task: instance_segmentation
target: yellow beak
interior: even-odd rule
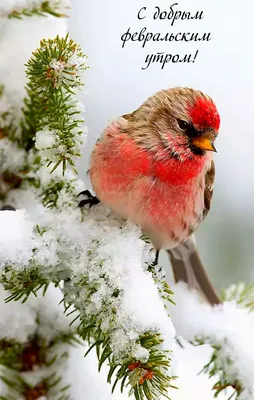
[[[192,139],[192,144],[193,142],[194,146],[202,150],[217,152],[213,142],[207,137],[203,136],[199,136],[197,137]]]

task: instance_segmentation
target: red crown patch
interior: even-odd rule
[[[208,128],[212,128],[216,130],[216,131],[219,129],[220,125],[220,118],[219,114],[215,105],[211,100],[201,97],[196,100],[196,101],[193,106],[192,105],[189,109],[189,115],[192,121],[192,123],[202,129]]]

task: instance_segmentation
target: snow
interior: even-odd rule
[[[49,285],[49,286],[44,297],[41,289],[38,293],[36,297],[32,296],[28,299],[26,303],[30,309],[38,313],[39,313],[39,323],[37,328],[37,332],[39,336],[43,337],[48,344],[56,337],[61,334],[69,332],[73,332],[78,322],[70,327],[70,324],[78,314],[76,312],[68,316],[69,315],[64,314],[64,306],[62,301],[63,297],[63,293],[59,288],[55,288],[53,285]]]
[[[19,207],[21,209],[26,209],[27,212],[31,215],[36,217],[44,212],[44,208],[42,204],[41,205],[41,201],[38,197],[38,194],[34,189],[29,187],[27,190],[20,189],[16,189],[9,192],[6,198],[5,202],[6,204],[10,204],[15,208]]]
[[[2,268],[11,264],[16,269],[20,270],[26,262],[26,268],[36,265],[40,266],[43,275],[53,274],[57,277],[60,269],[67,272],[71,270],[72,279],[70,296],[76,296],[79,307],[83,306],[81,313],[87,317],[95,315],[97,319],[103,321],[102,329],[110,336],[112,349],[116,358],[120,359],[132,356],[133,360],[142,354],[142,358],[147,358],[148,354],[145,350],[136,345],[137,337],[147,331],[160,332],[164,341],[164,349],[171,350],[174,340],[175,332],[171,321],[161,300],[151,275],[146,272],[146,265],[153,259],[153,255],[148,244],[141,240],[141,232],[134,224],[121,222],[103,206],[99,205],[89,213],[87,212],[82,222],[79,210],[69,210],[60,212],[48,211],[38,215],[34,222],[23,210],[11,211],[1,211],[0,216],[0,225],[5,227],[5,231],[0,254],[0,264]],[[78,282],[85,278],[94,292],[92,296]],[[119,297],[114,296],[115,290],[119,291]],[[115,309],[119,310],[115,316]]]
[[[20,268],[28,263],[31,257],[33,246],[33,223],[27,219],[26,214],[24,210],[18,210],[16,211],[0,211],[0,254],[1,262],[2,266],[12,264],[19,265],[19,269]]]
[[[96,352],[92,350],[85,359],[84,354],[87,350],[87,346],[78,346],[70,348],[70,354],[68,366],[65,379],[68,382],[74,382],[70,389],[70,395],[73,400],[84,400],[84,394],[86,400],[132,400],[133,398],[128,397],[127,393],[121,394],[118,386],[112,396],[111,392],[111,385],[107,384],[107,377],[108,367],[104,365],[100,373],[98,371],[98,364]]]
[[[0,173],[5,171],[7,170],[11,172],[16,172],[20,170],[24,165],[26,158],[26,152],[22,149],[18,148],[18,146],[14,143],[13,143],[7,139],[9,138],[4,138],[0,139],[0,158],[1,162],[0,167]],[[12,154],[12,157],[10,157],[10,154]]]
[[[175,331],[157,291],[151,276],[144,269],[146,263],[152,260],[153,256],[148,245],[140,239],[141,232],[134,225],[120,221],[104,207],[99,205],[96,210],[85,213],[83,222],[81,222],[79,210],[56,212],[47,211],[39,215],[34,215],[35,221],[24,210],[10,211],[1,211],[0,216],[0,224],[3,228],[5,242],[1,240],[0,263],[2,267],[12,264],[16,269],[21,269],[25,261],[29,269],[29,263],[40,265],[43,272],[57,273],[59,265],[66,270],[71,267],[73,276],[73,290],[69,293],[78,295],[79,306],[84,305],[80,310],[83,315],[96,315],[98,319],[103,318],[103,328],[109,335],[113,352],[117,359],[128,357],[139,358],[146,361],[149,355],[147,351],[135,343],[139,335],[149,330],[161,333],[165,341],[164,346],[167,350],[171,350],[174,340]],[[56,305],[59,302],[50,291],[46,298],[31,298],[24,304],[35,314],[40,310],[39,316],[40,326],[36,331],[49,341],[61,330],[66,331],[69,327],[63,316],[63,308],[61,312]],[[92,297],[76,283],[85,276],[89,282],[90,287],[97,287],[96,293]],[[113,300],[112,295],[116,288],[123,294]],[[93,251],[94,257],[89,254],[88,250]],[[37,375],[29,379],[40,379]],[[116,316],[114,309],[119,310]],[[99,264],[100,259],[105,261]],[[40,227],[39,232],[36,225]]]
[[[169,311],[177,333],[182,336],[187,340],[195,342],[196,338],[212,345],[219,346],[219,350],[216,353],[216,368],[218,372],[224,372],[224,378],[231,382],[240,381],[245,390],[238,399],[250,399],[254,394],[253,374],[254,364],[254,352],[250,350],[252,346],[254,331],[254,314],[249,309],[238,304],[234,301],[227,301],[220,305],[212,307],[206,303],[201,303],[195,293],[188,290],[184,284],[180,283],[172,288],[174,292],[174,300],[177,306],[170,306]]]
[[[49,361],[56,357],[56,361],[51,365],[41,367],[37,366],[31,371],[21,373],[22,378],[29,384],[34,385],[40,383],[42,379],[52,376],[56,373],[62,378],[60,383],[55,389],[51,389],[51,398],[56,398],[60,389],[70,383],[66,371],[68,367],[68,358],[71,345],[59,342],[52,346],[52,341],[57,339],[60,334],[73,334],[76,326],[74,323],[70,328],[70,323],[75,317],[75,313],[68,317],[64,313],[64,308],[63,303],[59,304],[63,297],[62,291],[52,285],[50,285],[44,297],[41,289],[37,294],[37,297],[31,296],[25,303],[13,302],[4,303],[4,299],[8,296],[8,292],[4,290],[0,285],[0,311],[1,315],[0,326],[0,339],[10,340],[13,339],[25,345],[35,336],[39,337],[46,345],[51,344],[50,350],[46,355],[46,360]],[[0,395],[6,394],[6,389],[2,383],[0,385]],[[12,372],[5,371],[4,376],[9,373],[11,381],[13,379]],[[17,392],[12,393],[17,399]]]
[[[102,329],[109,334],[113,351],[116,357],[120,359],[125,357],[128,349],[128,356],[146,361],[148,355],[147,351],[135,343],[138,336],[148,330],[160,331],[165,341],[164,345],[167,350],[172,349],[174,356],[172,373],[180,373],[180,379],[175,385],[183,388],[174,394],[173,400],[186,398],[194,372],[190,368],[189,376],[186,370],[183,375],[179,363],[185,357],[174,345],[175,330],[162,303],[150,274],[145,272],[144,265],[154,259],[150,246],[141,240],[139,229],[130,223],[125,223],[99,204],[90,211],[84,211],[84,221],[81,222],[79,211],[74,209],[60,212],[49,211],[32,215],[21,210],[11,211],[1,211],[0,216],[0,224],[5,227],[0,242],[3,247],[0,252],[2,266],[6,260],[13,263],[17,268],[21,268],[21,261],[36,260],[46,272],[50,267],[52,272],[59,264],[65,268],[71,267],[73,276],[73,285],[70,292],[71,297],[79,292],[79,306],[84,305],[80,312],[85,316],[94,314],[103,319]],[[252,373],[254,362],[253,355],[249,350],[253,334],[253,317],[249,311],[232,302],[227,302],[214,308],[200,301],[195,294],[185,289],[184,285],[179,284],[173,288],[176,306],[170,306],[169,311],[177,333],[193,342],[196,337],[205,339],[206,343],[223,345],[219,355],[219,360],[229,379],[240,379],[248,393],[252,393]],[[24,306],[29,307],[28,315],[32,323],[35,310],[40,310],[43,323],[39,331],[43,337],[50,339],[59,331],[68,329],[68,324],[57,305],[60,299],[54,298],[53,292],[48,292],[48,298],[30,298]],[[91,287],[98,288],[90,298],[87,292],[78,285],[80,277],[86,277]],[[43,235],[36,234],[35,223],[47,230]],[[202,381],[205,388],[212,387],[212,383],[202,375]],[[114,328],[112,331],[112,312],[115,307],[118,311],[114,319]],[[116,288],[123,294],[113,299],[112,294]],[[17,308],[17,315],[25,315],[24,311]],[[24,338],[28,336],[20,330],[19,334]],[[211,393],[207,391],[207,399],[211,399]],[[15,337],[18,327],[12,329]],[[229,356],[233,364],[227,362]],[[178,369],[174,365],[177,358]],[[99,259],[104,261],[98,265]],[[10,303],[15,309],[16,304]],[[25,323],[23,329],[28,329]],[[33,245],[29,246],[29,239]],[[17,325],[21,323],[18,318]],[[37,251],[31,251],[36,247]]]
[[[174,389],[169,389],[169,396],[174,400],[214,400],[214,394],[211,389],[216,382],[216,377],[208,380],[208,376],[203,373],[200,373],[204,366],[212,355],[212,349],[209,345],[205,345],[197,347],[191,345],[187,342],[181,339],[184,349],[177,347],[174,353],[173,364],[175,368],[174,373],[179,377],[174,384],[178,387],[178,390]],[[228,400],[229,397],[232,391],[229,390],[227,394],[222,393],[216,398],[219,400]]]
[[[66,144],[62,131],[58,129],[52,130],[46,128],[37,132],[35,136],[35,146],[43,160],[54,162],[56,162],[61,159],[63,154],[69,154],[70,139],[72,141],[73,145],[71,149],[73,153],[73,150],[76,154],[80,154],[84,146],[87,133],[87,128],[81,115],[77,114],[76,116],[69,116],[68,124],[70,124],[79,118],[79,121],[77,121],[77,126],[71,129],[71,134],[72,136]],[[52,122],[51,120],[47,121],[45,119],[45,125]],[[74,106],[76,111],[75,102],[72,102],[72,106]]]
[[[2,303],[7,294],[0,288],[1,321],[0,322],[0,337],[14,338],[24,343],[38,328],[35,318],[38,311],[40,318],[39,333],[49,341],[60,332],[67,332],[70,319],[63,314],[62,305],[57,305],[61,299],[61,292],[50,285],[46,296],[31,297],[25,304],[11,302],[6,304]],[[57,354],[62,354],[62,352],[67,350],[70,358],[63,362],[59,371],[65,383],[72,383],[69,392],[73,400],[83,400],[85,392],[87,400],[125,400],[130,399],[126,390],[122,395],[117,387],[113,395],[111,393],[111,386],[106,381],[108,367],[104,365],[100,374],[97,369],[97,359],[95,351],[91,351],[85,359],[83,354],[87,351],[87,346],[68,346],[66,347],[58,347],[56,350]],[[173,368],[173,373],[180,376],[175,383],[179,389],[170,389],[169,394],[173,400],[195,400],[199,398],[203,400],[212,400],[213,396],[211,388],[215,380],[209,379],[203,374],[198,374],[211,355],[212,351],[209,345],[198,347],[194,347],[182,340],[184,350],[178,347],[174,349]],[[44,372],[48,375],[49,371],[41,370],[30,374],[23,375],[30,381],[37,382]],[[217,400],[228,399],[222,395]],[[0,394],[2,394],[2,389],[0,386]]]
[[[45,149],[53,147],[55,144],[55,132],[45,129],[40,131],[39,130],[36,134],[35,141],[35,147],[39,150],[45,150]]]
[[[35,169],[30,171],[24,177],[22,188],[18,189],[12,190],[7,194],[6,202],[17,208],[25,208],[30,214],[34,214],[36,216],[44,213],[45,209],[41,203],[41,195],[54,186],[57,190],[58,196],[56,200],[56,208],[61,210],[70,208],[71,207],[77,209],[78,201],[78,195],[84,188],[84,184],[71,170],[67,170],[64,176],[63,176],[61,168],[57,168],[53,173],[50,173],[51,169],[45,166],[41,166],[38,170],[38,165],[35,165]],[[35,188],[27,183],[32,180],[34,180],[39,184],[39,188]],[[33,159],[36,157],[32,156],[28,164],[33,164]],[[60,183],[61,185],[59,190]]]
[[[143,270],[137,266],[134,258],[128,270],[129,277],[126,289],[124,292],[123,307],[127,309],[137,327],[141,324],[140,330],[152,330],[156,328],[161,331],[165,340],[164,345],[164,349],[171,349],[175,334],[175,330],[169,317],[162,306],[162,302],[151,274],[144,274]],[[129,251],[128,247],[125,252]]]
[[[37,310],[31,308],[26,304],[22,304],[19,302],[10,302],[6,304],[4,302],[5,298],[10,294],[4,290],[2,286],[0,286],[0,312],[1,316],[0,323],[0,339],[6,338],[10,339],[14,339],[24,344],[28,339],[36,330],[37,325],[36,322],[36,314]]]
[[[35,145],[36,149],[40,151],[40,155],[43,159],[44,160],[49,161],[56,162],[59,160],[59,156],[61,156],[61,154],[66,154],[66,150],[59,140],[57,131],[51,131],[47,129],[43,129],[45,130],[38,131],[35,136]]]
[[[184,350],[179,347],[174,351],[175,356],[173,360],[174,368],[174,372],[180,377],[174,382],[178,389],[170,389],[168,393],[171,400],[195,400],[199,399],[206,400],[214,400],[214,395],[211,390],[216,379],[210,379],[204,374],[200,372],[208,360],[212,352],[211,346],[207,345],[195,347],[184,341]],[[91,351],[84,360],[83,355],[86,350],[84,347],[71,348],[68,370],[66,372],[68,378],[65,379],[72,382],[75,381],[75,385],[71,386],[71,394],[75,400],[83,400],[85,392],[87,400],[133,400],[133,397],[128,397],[128,392],[125,390],[122,394],[117,386],[113,396],[111,393],[111,387],[106,383],[107,371],[107,366],[102,367],[101,374],[97,370],[97,360],[95,351]],[[228,400],[230,394],[230,390],[227,396],[220,394],[217,400]]]
[[[50,284],[44,297],[41,289],[36,296],[32,296],[24,303],[11,301],[5,304],[4,300],[8,297],[9,293],[0,284],[0,312],[1,316],[0,325],[0,339],[6,338],[11,339],[15,339],[22,343],[26,343],[33,335],[37,334],[49,343],[60,334],[74,331],[75,324],[71,327],[69,326],[76,314],[74,313],[69,317],[64,314],[64,308],[63,303],[59,304],[63,297],[62,291]]]
[[[50,62],[50,66],[54,71],[56,76],[59,83],[66,79],[68,79],[69,83],[72,78],[74,82],[78,78],[78,81],[80,81],[80,77],[81,75],[83,79],[81,80],[84,84],[84,76],[83,72],[88,68],[89,68],[87,63],[86,62],[86,57],[82,56],[81,51],[81,50],[78,46],[76,51],[75,49],[71,55],[68,55],[67,59],[64,61],[60,61],[56,59],[54,59]],[[74,73],[70,75],[65,72],[70,69]],[[77,76],[75,72],[78,71],[78,77]]]

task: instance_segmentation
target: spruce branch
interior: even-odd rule
[[[82,116],[83,109],[81,105],[77,100],[75,95],[76,91],[83,86],[82,79],[82,74],[88,67],[85,61],[86,57],[81,51],[80,47],[72,40],[67,36],[63,38],[56,37],[56,39],[42,40],[39,48],[34,52],[32,57],[27,64],[27,73],[29,80],[27,90],[28,96],[25,100],[25,106],[23,110],[25,119],[22,123],[22,137],[20,145],[28,150],[34,146],[40,151],[40,155],[48,162],[48,166],[53,164],[53,172],[61,163],[64,173],[68,165],[76,172],[74,158],[81,156],[81,151],[84,141],[85,128]]]
[[[0,400],[16,400],[21,395],[24,400],[35,400],[46,397],[51,398],[57,400],[71,400],[71,399],[68,393],[69,385],[61,386],[61,377],[58,377],[57,374],[51,374],[42,379],[36,384],[32,384],[22,377],[22,375],[14,371],[6,370],[4,374],[0,378],[2,382],[6,387],[7,395],[0,395]]]
[[[95,346],[99,363],[99,371],[105,362],[109,365],[108,379],[108,383],[113,384],[112,389],[112,393],[119,384],[122,393],[125,387],[130,387],[130,394],[134,395],[135,399],[155,399],[159,396],[169,399],[167,394],[169,387],[174,387],[171,383],[174,378],[168,375],[168,370],[170,366],[170,355],[162,351],[160,346],[164,341],[157,332],[145,332],[136,342],[137,346],[140,346],[148,351],[150,356],[144,363],[137,359],[127,358],[124,360],[118,360],[113,356],[113,352],[111,348],[107,334],[103,333],[98,323],[94,318],[89,321],[86,321],[86,325],[82,320],[78,332],[82,338],[90,343],[86,356]]]
[[[43,205],[48,208],[60,209],[73,206],[77,207],[78,200],[77,199],[77,195],[83,187],[83,183],[79,182],[71,172],[72,171],[68,171],[64,176],[53,173],[50,177],[50,181],[45,185],[40,184],[39,189],[39,196]]]
[[[236,357],[234,353],[233,343],[231,343],[231,338],[226,337],[222,340],[218,340],[215,336],[208,337],[196,337],[193,343],[195,345],[201,345],[208,344],[212,347],[213,351],[209,360],[201,371],[209,375],[209,378],[215,378],[217,382],[213,385],[214,395],[215,399],[221,392],[227,397],[227,400],[233,400],[252,398],[253,394],[253,386],[249,387],[248,376],[244,376],[239,368],[239,364],[236,365]],[[234,305],[238,310],[243,312],[246,310],[247,316],[250,312],[250,319],[254,309],[254,285],[252,284],[238,283],[240,284],[234,284],[222,292],[222,298],[224,305],[229,304]],[[246,326],[246,330],[250,327]],[[238,340],[242,340],[240,336]],[[242,346],[240,342],[238,346]]]
[[[70,305],[79,311],[73,318],[74,322],[80,321],[78,332],[81,338],[97,349],[100,368],[104,364],[109,364],[109,379],[113,389],[118,383],[122,390],[129,388],[136,398],[156,400],[162,394],[165,399],[174,377],[170,377],[170,368],[171,348],[175,334],[172,324],[159,294],[159,277],[154,284],[154,275],[146,271],[153,258],[150,245],[142,240],[140,230],[128,222],[120,220],[99,204],[96,209],[84,210],[83,223],[78,209],[70,211],[47,211],[48,225],[37,220],[34,226],[20,210],[11,213],[16,225],[29,227],[32,243],[28,243],[24,256],[27,263],[22,269],[19,265],[24,253],[20,253],[20,247],[15,244],[10,252],[2,253],[2,280],[11,292],[11,299],[20,299],[27,300],[28,296],[36,294],[40,286],[46,287],[51,280],[57,284],[61,279],[65,281],[64,297],[69,317],[73,315]],[[147,289],[146,291],[139,291],[134,271]],[[147,308],[143,326],[142,317],[144,304]],[[0,223],[4,221],[8,214],[0,214]],[[130,299],[135,296],[135,301],[131,307]],[[170,296],[168,287],[164,296]],[[17,256],[19,261],[18,265],[14,264]],[[43,260],[44,264],[39,264],[39,260]],[[136,312],[141,316],[137,320]],[[12,223],[9,215],[8,224]],[[133,260],[133,250],[136,254]]]
[[[127,347],[125,350],[125,355],[120,358],[115,356],[110,344],[110,333],[115,334],[114,321],[112,321],[112,326],[109,330],[105,332],[105,328],[101,329],[104,321],[99,313],[91,316],[81,314],[75,317],[74,323],[78,318],[81,321],[77,332],[83,340],[87,341],[90,345],[89,349],[86,354],[94,347],[96,347],[99,364],[99,370],[105,362],[109,365],[108,382],[112,384],[112,392],[119,383],[122,392],[126,386],[130,388],[130,393],[133,394],[136,400],[142,399],[155,400],[160,396],[169,399],[167,392],[169,387],[174,387],[171,382],[175,378],[168,375],[168,370],[170,366],[170,352],[162,349],[161,347],[163,340],[160,334],[154,331],[146,332],[139,336],[135,342],[136,349],[142,349],[147,352],[145,358],[143,354],[140,360],[136,357],[132,357],[133,349]],[[13,284],[12,293],[6,300],[19,300],[23,297],[25,302],[31,293],[35,294],[42,286],[43,281],[38,276],[38,271],[26,271],[24,276],[24,271],[18,273],[20,282],[17,290],[17,277],[13,278],[14,273],[16,272],[12,271],[12,276],[9,275],[10,280],[7,286],[10,290]],[[10,343],[3,342],[2,345],[5,349],[9,346],[18,356],[23,352],[22,347],[15,343]],[[68,335],[56,338],[51,345],[55,345],[59,341],[73,342],[77,342],[73,336]],[[96,293],[96,286],[88,285],[88,295],[91,296]],[[14,367],[13,354],[10,354],[5,364],[9,367],[10,361]],[[77,291],[84,290],[85,281],[82,279],[80,289],[76,282],[75,285]],[[121,295],[121,291],[114,291],[116,300]],[[48,287],[48,283],[45,282],[44,290]],[[29,390],[26,387],[21,390]],[[75,302],[79,303],[78,297]],[[21,288],[23,281],[23,291]],[[70,291],[68,291],[68,300]],[[72,310],[69,315],[73,314]]]
[[[223,302],[228,301],[234,301],[238,304],[248,309],[252,312],[254,311],[254,284],[249,284],[240,282],[237,284],[231,285],[231,286],[222,292],[222,298]]]
[[[242,398],[242,394],[245,393],[244,398],[247,394],[248,390],[244,385],[236,374],[227,374],[227,368],[221,368],[221,362],[223,351],[224,350],[222,345],[212,345],[213,351],[211,358],[207,365],[204,368],[204,372],[208,373],[210,377],[215,375],[219,377],[218,381],[214,384],[213,389],[215,392],[214,396],[217,397],[221,392],[225,393],[230,388],[232,392],[229,396],[228,400],[236,400]],[[231,286],[222,292],[222,296],[223,302],[234,302],[240,306],[247,309],[253,313],[254,309],[254,284],[246,284],[240,282],[240,283],[231,285]],[[234,361],[229,355],[224,365],[228,364],[230,370],[231,365],[233,369]],[[251,393],[248,394],[251,396]]]
[[[91,345],[85,355],[87,355],[95,346],[99,364],[99,371],[104,363],[107,363],[109,367],[108,378],[108,383],[112,384],[112,394],[118,384],[122,392],[128,386],[130,390],[130,395],[133,394],[136,400],[143,399],[154,400],[161,396],[169,400],[167,393],[170,387],[175,388],[171,382],[176,378],[168,375],[168,371],[170,364],[170,353],[162,350],[161,346],[163,340],[160,334],[152,331],[143,333],[136,341],[137,346],[146,350],[149,355],[147,359],[142,361],[136,358],[132,358],[131,356],[120,359],[114,356],[114,353],[111,347],[109,336],[110,332],[103,332],[101,327],[103,321],[98,322],[97,316],[94,316],[88,319],[81,316],[81,322],[78,329],[79,335]],[[131,352],[131,348],[128,350]]]
[[[22,303],[26,302],[26,301],[32,293],[35,297],[41,288],[45,294],[49,284],[53,281],[55,281],[55,286],[58,286],[60,279],[58,280],[55,278],[42,274],[41,268],[39,266],[35,267],[30,266],[21,270],[17,271],[10,266],[5,266],[1,276],[0,280],[6,290],[8,290],[12,293],[5,299],[6,302],[15,301],[22,301]]]
[[[8,18],[15,18],[20,19],[24,16],[32,17],[33,16],[44,16],[51,15],[57,17],[67,17],[67,14],[64,13],[64,10],[67,10],[69,8],[67,4],[62,0],[42,0],[36,5],[32,5],[25,8],[20,7],[17,9],[13,10],[8,14]]]
[[[168,399],[168,388],[176,388],[171,382],[176,378],[169,375],[170,361],[170,351],[163,348],[164,339],[159,331],[146,331],[138,335],[135,340],[128,340],[130,326],[127,331],[125,325],[117,315],[120,311],[121,299],[124,291],[117,287],[110,281],[104,268],[105,260],[98,259],[101,271],[98,278],[92,281],[88,274],[84,273],[80,281],[75,278],[69,281],[65,287],[65,296],[66,304],[73,304],[80,313],[80,324],[78,330],[79,335],[90,345],[86,355],[95,347],[97,353],[99,370],[105,362],[109,366],[108,381],[112,386],[112,393],[119,384],[121,392],[127,387],[136,400],[146,399],[153,400],[162,397]],[[153,271],[151,274],[157,285],[162,298],[166,301],[171,301],[171,291],[168,286],[151,267]],[[105,284],[109,287],[112,294],[109,298],[103,298],[102,308],[98,311],[93,305],[96,298]],[[101,241],[93,241],[93,245],[87,253],[92,265],[97,258],[96,251]],[[116,340],[122,341],[125,336],[123,347],[120,351],[114,348]],[[89,270],[93,276],[92,268],[90,264]],[[85,311],[81,308],[85,303]],[[79,296],[82,292],[82,300]],[[104,319],[107,314],[107,321]]]
[[[0,339],[0,351],[1,379],[3,384],[0,391],[0,399],[16,399],[22,397],[22,399],[27,400],[37,399],[43,396],[54,399],[61,400],[70,400],[69,391],[69,383],[67,386],[64,376],[64,367],[68,359],[70,346],[75,345],[80,343],[76,336],[76,326],[69,327],[69,321],[63,314],[58,323],[57,313],[63,311],[63,307],[55,309],[53,308],[51,312],[45,311],[43,307],[48,307],[48,301],[52,300],[52,295],[55,301],[61,292],[59,290],[56,298],[56,290],[51,286],[45,300],[42,290],[39,296],[37,305],[30,303],[30,305],[25,304],[18,306],[25,321],[28,316],[31,323],[31,312],[37,315],[34,323],[29,330],[18,336],[14,336],[11,327],[15,327],[16,323],[9,320],[9,316],[13,309],[11,305],[7,304],[4,306],[6,310],[3,316],[10,326],[10,332],[8,337],[8,330],[1,330]],[[2,295],[5,293],[1,287]]]
[[[24,117],[21,123],[21,131],[16,129],[10,129],[0,137],[0,154],[1,158],[0,169],[0,197],[4,200],[11,190],[19,187],[23,190],[34,190],[44,206],[48,208],[77,207],[77,194],[83,190],[83,183],[76,178],[75,158],[80,156],[86,129],[82,115],[83,110],[82,105],[76,98],[74,92],[82,86],[81,75],[87,67],[79,46],[68,39],[68,35],[63,39],[57,38],[53,40],[43,40],[39,48],[28,63],[27,71],[29,78],[27,90],[28,94],[24,101],[23,113]],[[15,193],[11,193],[11,204],[18,207],[15,197]],[[3,119],[5,127],[6,125],[6,107],[2,107],[4,112]],[[58,172],[58,167],[62,163],[64,174]],[[68,163],[73,168],[75,175],[67,167]],[[10,152],[15,152],[14,160],[9,156]],[[1,97],[0,99],[0,129],[1,127]],[[51,164],[54,165],[52,169],[48,168]],[[47,161],[48,167],[44,166]]]
[[[222,357],[223,351],[223,345],[217,345],[211,343],[211,345],[213,352],[209,361],[203,368],[201,372],[208,374],[210,378],[216,377],[216,382],[212,388],[214,391],[214,397],[216,398],[222,391],[226,396],[228,391],[230,392],[229,396],[227,400],[235,400],[239,399],[241,395],[244,390],[242,383],[237,379],[228,376],[227,370],[227,366],[233,365],[233,361],[228,356],[225,360],[225,357]],[[211,338],[207,338],[203,339],[196,339],[195,344],[202,345],[209,342]],[[222,369],[222,358],[224,358],[224,364]],[[226,342],[224,345],[226,346]]]

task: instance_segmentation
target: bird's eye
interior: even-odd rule
[[[180,129],[185,130],[187,129],[189,125],[186,121],[182,120],[177,120],[178,124]]]

